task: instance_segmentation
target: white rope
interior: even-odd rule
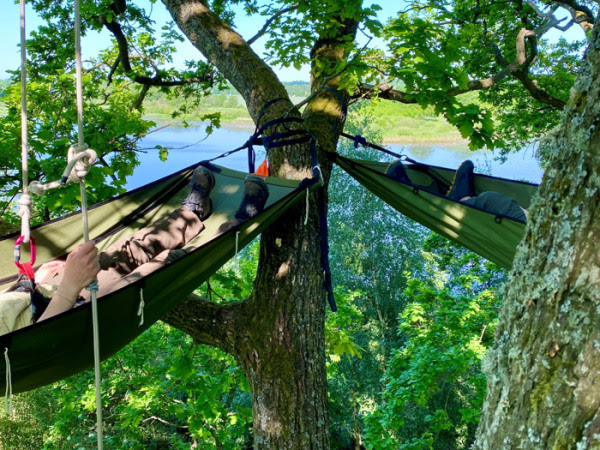
[[[238,253],[239,243],[239,239],[240,231],[236,231],[235,250],[235,267],[236,273],[239,273],[240,270],[239,265],[239,258]]]
[[[140,322],[139,322],[138,326],[142,326],[144,323],[144,314],[145,302],[143,292],[143,288],[140,288],[140,301],[137,314],[140,318]]]
[[[24,238],[23,242],[28,243],[30,239],[30,229],[31,209],[32,201],[31,196],[28,191],[26,185],[23,189],[23,192],[20,196],[18,201],[19,205],[18,213],[21,218],[21,234]]]
[[[307,187],[306,192],[306,204],[305,213],[304,226],[306,226],[308,221],[309,211],[309,190]]]
[[[75,156],[77,154],[84,153],[88,148],[84,141],[83,114],[83,95],[82,78],[83,74],[81,52],[81,27],[80,0],[75,0],[75,18],[74,22],[75,26],[75,47],[76,69],[76,92],[78,127],[78,143],[77,147],[73,146],[69,149],[69,155]],[[97,431],[97,445],[99,450],[103,449],[102,401],[101,396],[100,355],[97,304],[97,297],[96,292],[92,289],[91,294],[93,329],[94,357],[95,374]],[[89,241],[89,232],[85,183],[84,178],[75,172],[73,180],[79,181],[82,201],[82,212],[84,235],[84,242]],[[77,161],[83,163],[83,157]],[[77,173],[77,162],[74,168]],[[71,157],[68,159],[72,160],[75,158]]]
[[[24,243],[28,243],[30,238],[31,199],[28,189],[29,182],[28,167],[28,130],[27,99],[27,76],[26,69],[27,65],[26,44],[25,2],[25,0],[20,0],[20,24],[21,54],[21,146],[22,178],[22,193],[19,202],[19,214],[21,218],[21,234],[24,238]]]
[[[37,181],[32,181],[29,185],[29,191],[34,194],[39,196],[49,190],[62,186],[69,181],[80,183],[88,173],[90,167],[94,164],[97,159],[97,155],[95,151],[88,148],[86,144],[81,148],[76,144],[69,148],[68,153],[68,163],[63,173],[60,181],[54,181],[44,184]]]
[[[75,47],[76,69],[76,98],[78,121],[78,140],[79,148],[84,147],[83,120],[83,99],[82,76],[83,72],[82,68],[81,45],[81,38],[80,31],[81,27],[80,4],[80,0],[75,0]]]
[[[324,184],[324,179],[322,171],[319,165],[315,165],[317,166],[313,167],[313,170],[317,170],[319,172],[319,176],[320,184]]]
[[[4,357],[5,355],[6,373],[6,377],[5,408],[6,412],[8,415],[12,414],[12,380],[10,360],[8,354],[8,348],[5,348]]]

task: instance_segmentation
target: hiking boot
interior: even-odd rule
[[[475,196],[473,189],[473,176],[474,166],[471,160],[465,160],[457,169],[451,186],[446,196],[453,200],[460,200],[466,197],[471,197]]]
[[[396,160],[388,165],[385,172],[385,175],[397,181],[407,184],[412,184],[402,163],[400,160]]]
[[[201,221],[205,219],[210,215],[212,209],[212,203],[209,196],[215,184],[214,176],[210,170],[203,166],[198,166],[194,171],[191,178],[190,188],[190,192],[186,198],[182,203],[183,207],[197,214]]]
[[[255,216],[263,211],[269,194],[267,185],[261,177],[253,175],[249,175],[245,178],[244,185],[244,194],[240,206],[231,220],[222,224],[219,228],[218,233],[221,234],[237,226]]]

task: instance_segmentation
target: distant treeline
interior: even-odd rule
[[[379,133],[384,140],[393,141],[442,141],[461,140],[460,133],[443,119],[435,114],[431,108],[423,109],[415,104],[404,104],[382,100],[373,103],[368,110],[369,122],[378,129]],[[202,120],[206,114],[219,113],[221,122],[238,123],[249,123],[250,119],[243,98],[231,87],[224,90],[215,90],[212,95],[195,101],[185,100],[180,97],[170,98],[164,93],[157,90],[148,95],[144,103],[144,114],[153,118],[158,121],[175,119],[190,121]],[[301,81],[283,83],[293,102],[298,103],[310,95],[310,87],[309,83]],[[4,95],[9,84],[9,80],[0,80],[0,114],[5,113],[1,99]],[[473,97],[468,101],[477,101]],[[361,115],[367,113],[362,110]]]
[[[215,90],[212,95],[198,100],[191,101],[178,98],[170,98],[165,94],[157,91],[148,96],[145,102],[145,114],[160,119],[173,117],[173,112],[177,111],[176,116],[189,120],[200,120],[203,115],[211,113],[219,113],[223,122],[249,121],[250,117],[242,97],[231,87],[224,90]],[[305,82],[296,81],[283,83],[294,102],[298,102],[310,95],[310,85]]]

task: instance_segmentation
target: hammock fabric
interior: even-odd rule
[[[240,203],[246,174],[205,163],[214,172],[216,184],[211,194],[213,213],[204,223],[207,228],[185,247],[188,252],[185,256],[130,284],[98,300],[98,308],[101,356],[103,360],[111,356],[162,317],[205,281],[239,250],[275,221],[298,200],[305,198],[307,189],[318,185],[318,178],[301,182],[267,177],[270,195],[264,211],[250,220],[220,236],[215,236],[219,225],[232,218]],[[91,304],[88,303],[46,320],[18,330],[0,337],[0,350],[8,349],[11,369],[13,393],[22,392],[48,384],[93,367]],[[158,220],[180,206],[189,189],[189,180],[193,171],[191,167],[89,209],[90,235],[101,251],[112,243]],[[65,255],[81,243],[81,214],[73,214],[32,229],[31,235],[35,238],[38,248],[36,265]],[[0,292],[16,279],[16,268],[13,263],[13,252],[16,236],[0,237]],[[0,374],[0,393],[5,391],[6,367],[1,363]],[[144,300],[143,325],[138,314],[142,291]],[[21,260],[29,259],[26,253]]]
[[[409,177],[414,185],[405,184],[384,175],[389,163],[346,158],[338,154],[333,154],[333,160],[361,184],[398,211],[434,231],[494,262],[503,267],[510,268],[518,245],[524,235],[525,223],[506,216],[502,216],[455,201],[445,197],[454,177],[454,170],[417,163],[405,165]],[[537,190],[538,185],[483,175],[475,174],[474,181],[474,189],[476,194],[486,191],[495,191],[512,198],[524,209],[528,209],[531,199]]]

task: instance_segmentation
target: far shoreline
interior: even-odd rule
[[[422,138],[413,136],[405,136],[387,137],[383,138],[381,143],[385,145],[391,144],[400,145],[429,144],[469,145],[467,140],[459,136],[455,136],[443,135],[445,136],[429,137]],[[255,127],[250,118],[243,121],[222,122],[221,126],[226,129],[235,130],[253,131]]]
[[[426,137],[422,138],[413,136],[384,137],[380,143],[384,145],[413,145],[417,144],[462,145],[468,145],[468,140],[461,137],[458,135],[445,135],[433,137]],[[237,131],[244,131],[253,132],[256,127],[250,118],[240,117],[233,121],[221,121],[221,128]],[[147,115],[147,119],[156,121],[158,126],[159,124],[168,125],[169,120],[165,121],[163,117]],[[196,125],[201,124],[204,122],[191,120],[189,125]]]

